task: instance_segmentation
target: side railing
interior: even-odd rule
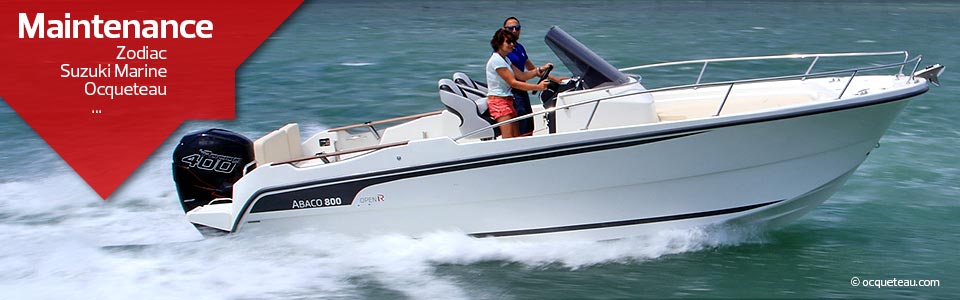
[[[330,163],[329,157],[334,157],[338,159],[342,155],[370,151],[370,152],[386,148],[405,145],[410,141],[402,141],[386,144],[379,144],[363,147],[342,150],[330,153],[320,153],[310,156],[290,160],[270,163],[273,165],[278,165],[289,164],[293,165],[300,162],[319,159],[326,163]],[[368,129],[378,142],[383,138],[375,126],[385,124],[417,119],[440,114],[443,110],[436,111],[406,116],[367,122],[328,129],[328,132],[346,131],[351,129],[362,128]]]
[[[328,153],[319,153],[313,156],[278,162],[274,162],[269,165],[273,166],[287,164],[293,164],[309,160],[320,159],[325,163],[330,163],[329,157],[338,157],[342,155],[368,151],[374,151],[387,148],[406,145],[410,141],[401,141],[399,142],[363,147]]]
[[[381,139],[381,135],[375,126],[389,123],[393,123],[403,121],[411,120],[434,115],[440,114],[442,110],[436,111],[412,115],[400,117],[362,123],[350,125],[329,129],[326,131],[332,132],[343,131],[351,129],[360,128],[366,128],[375,136],[378,141]]]
[[[699,75],[695,83],[646,90],[586,100],[555,107],[490,125],[454,138],[455,141],[483,132],[489,129],[561,110],[588,104],[594,104],[595,106],[583,130],[588,128],[596,113],[599,102],[643,94],[686,89],[696,89],[704,87],[727,86],[727,90],[715,115],[719,116],[735,85],[742,84],[797,79],[804,80],[808,78],[826,77],[841,74],[849,74],[846,85],[837,98],[841,99],[849,85],[857,75],[862,72],[893,68],[899,67],[898,75],[902,75],[904,67],[911,63],[915,64],[910,76],[911,82],[923,57],[919,55],[911,59],[907,51],[898,51],[896,52],[849,53],[801,54],[708,59],[670,62],[637,66],[620,69],[621,72],[651,68],[689,64],[702,64]],[[794,75],[778,76],[703,83],[702,79],[707,67],[710,63],[757,60],[788,59],[802,59],[812,57],[813,61],[804,73]],[[895,63],[856,68],[810,73],[821,58],[827,57],[882,56],[885,55],[904,55],[904,61]],[[575,91],[570,94],[584,93],[588,91]]]

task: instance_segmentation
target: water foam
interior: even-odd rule
[[[358,67],[374,65],[376,63],[368,62],[343,62],[345,63],[340,63],[340,65],[345,66],[354,67]]]

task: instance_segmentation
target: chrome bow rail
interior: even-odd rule
[[[588,128],[596,112],[599,102],[624,97],[642,94],[675,90],[719,86],[728,86],[727,91],[715,116],[719,115],[729,97],[734,85],[738,84],[797,79],[804,80],[808,78],[825,77],[841,74],[850,74],[846,84],[836,99],[841,99],[849,85],[858,74],[862,72],[900,67],[896,75],[902,76],[904,67],[910,63],[915,63],[913,70],[909,75],[912,81],[923,57],[919,55],[911,59],[907,51],[890,52],[836,53],[810,54],[799,54],[722,58],[694,60],[660,63],[636,66],[618,69],[622,72],[671,66],[701,64],[700,73],[695,83],[665,87],[577,102],[552,108],[494,124],[488,126],[457,137],[455,141],[471,136],[492,128],[560,110],[587,104],[595,104],[594,109],[583,130]],[[728,81],[700,82],[710,63],[785,59],[805,59],[813,58],[812,62],[803,73],[794,75],[753,78]],[[903,56],[903,60],[896,63],[878,65],[874,66],[810,73],[821,58],[832,57],[890,56],[891,55]]]
[[[874,52],[852,53],[833,53],[811,54],[792,54],[784,55],[762,56],[721,58],[681,61],[651,64],[618,69],[622,72],[643,69],[647,69],[661,67],[694,64],[702,64],[699,75],[695,84],[700,84],[703,76],[707,68],[710,63],[748,61],[784,59],[804,59],[813,57],[813,60],[803,75],[809,75],[812,70],[821,58],[830,57],[856,57],[875,56],[902,55],[904,65],[909,60],[909,53],[906,51],[896,51],[894,52]],[[900,73],[903,73],[903,65],[900,65]]]

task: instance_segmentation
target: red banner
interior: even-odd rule
[[[104,200],[185,120],[233,119],[235,114],[235,74],[238,67],[302,2],[298,0],[260,1],[4,1],[0,6],[0,41],[0,95]]]

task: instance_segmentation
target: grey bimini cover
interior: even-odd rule
[[[546,43],[574,76],[578,76],[581,78],[585,88],[589,89],[607,83],[613,83],[614,85],[627,84],[630,78],[557,26],[552,26],[544,38]]]

